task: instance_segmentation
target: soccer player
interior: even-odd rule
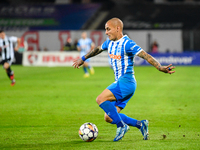
[[[83,38],[79,39],[77,46],[78,51],[80,51],[80,55],[81,57],[88,53],[90,51],[95,47],[95,45],[90,38],[87,37],[87,33],[86,32],[82,32],[81,37]],[[85,78],[89,77],[89,73],[87,69],[87,68],[89,69],[91,74],[94,74],[94,70],[92,66],[90,64],[89,66],[90,59],[88,59],[84,61],[83,65],[83,69],[85,74],[84,73],[84,78]]]
[[[111,63],[114,71],[115,77],[115,82],[108,86],[96,99],[96,101],[101,108],[105,111],[105,121],[109,123],[117,125],[117,131],[115,136],[114,141],[120,140],[129,129],[129,125],[137,128],[141,131],[144,140],[148,140],[148,120],[137,120],[119,112],[124,109],[127,103],[133,95],[136,89],[136,82],[134,74],[133,66],[134,64],[133,60],[136,55],[146,60],[157,69],[162,72],[170,74],[176,72],[171,70],[175,68],[171,64],[167,66],[162,66],[159,62],[146,52],[132,40],[126,35],[123,35],[123,23],[120,19],[116,18],[112,18],[106,22],[105,26],[106,34],[109,38],[102,45],[95,48],[81,58],[75,60],[73,64],[74,68],[78,68],[83,64],[85,60],[98,54],[105,50],[108,50],[108,53],[111,59]]]
[[[0,30],[0,48],[2,59],[3,68],[5,69],[7,74],[11,81],[11,86],[15,85],[14,73],[11,69],[11,65],[13,61],[14,57],[14,50],[18,51],[20,44],[20,40],[21,42],[20,38],[18,38],[14,36],[8,37],[3,30]],[[17,43],[17,45],[14,49],[14,44]]]

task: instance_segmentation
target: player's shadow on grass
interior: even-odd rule
[[[74,141],[76,140],[69,142],[67,143],[76,144],[84,144],[95,143],[93,144],[97,143],[108,142],[114,143],[113,142],[111,139],[110,141],[106,140],[96,140],[91,142],[87,142],[79,140]]]
[[[1,144],[0,149],[26,149],[30,148],[37,149],[49,149],[54,148],[52,149],[59,148],[57,149],[62,148],[66,148],[70,147],[69,148],[76,144],[82,145],[80,144],[85,142],[80,141],[76,140],[78,141],[68,142],[57,142],[53,143],[55,142],[49,143],[44,143],[28,144],[8,144],[2,145]]]
[[[112,142],[114,141],[100,140],[100,141],[98,140],[90,142],[86,142],[79,140],[74,140],[72,141],[66,141],[60,142],[44,143],[28,144],[8,144],[2,145],[1,144],[0,149],[16,149],[14,148],[21,149],[33,148],[36,149],[43,149],[56,148],[60,149],[58,148],[73,148],[74,146],[76,147],[86,145],[88,144],[93,145],[96,143],[109,142],[107,143]]]

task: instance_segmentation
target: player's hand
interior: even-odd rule
[[[171,64],[167,66],[161,66],[160,71],[165,72],[163,73],[168,73],[171,74],[176,72],[171,70],[175,68],[175,67],[171,65],[173,64]]]
[[[15,47],[14,50],[17,51],[18,51],[19,47]]]
[[[74,66],[74,68],[78,68],[79,70],[79,67],[85,62],[80,58],[78,59],[76,59],[73,64],[72,66]]]

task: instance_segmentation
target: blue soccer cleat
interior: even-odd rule
[[[141,126],[140,130],[144,138],[142,139],[147,140],[148,140],[149,137],[148,128],[149,123],[148,120],[142,120],[141,122],[142,126]]]
[[[116,136],[113,141],[118,141],[124,137],[125,133],[129,130],[130,130],[129,126],[126,124],[122,127],[118,127],[117,129]]]

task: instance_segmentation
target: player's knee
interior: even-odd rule
[[[100,94],[96,99],[97,104],[99,105],[103,102],[103,98]]]
[[[3,67],[6,69],[10,68],[9,67],[9,64],[8,63],[4,63]]]

